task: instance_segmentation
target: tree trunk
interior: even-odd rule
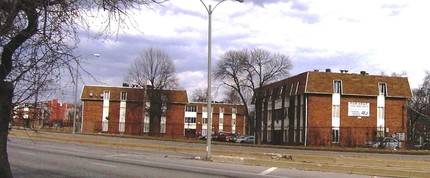
[[[5,178],[9,178],[13,177],[8,159],[7,150],[7,144],[9,121],[10,121],[12,105],[13,87],[12,83],[3,81],[0,81],[0,177]]]
[[[150,122],[149,135],[152,136],[160,136],[160,127],[162,112],[162,105],[161,92],[162,91],[153,89],[149,91],[150,108],[149,109],[150,113],[149,114],[150,118]]]
[[[262,125],[262,99],[259,98],[261,97],[257,97],[256,99],[255,106],[256,111],[255,118],[256,125],[255,132],[256,130],[255,137],[255,144],[260,145],[261,145],[261,137],[262,129],[261,131]]]

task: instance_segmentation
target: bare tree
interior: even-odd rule
[[[140,86],[145,86],[149,83],[153,88],[162,90],[163,89],[169,89],[176,88],[178,84],[178,79],[175,73],[175,67],[173,61],[167,53],[161,49],[152,47],[143,50],[140,55],[130,67],[128,73],[126,81],[132,83],[134,83]]]
[[[76,58],[70,55],[76,47],[76,43],[79,42],[77,31],[82,28],[89,28],[89,23],[86,23],[87,17],[94,16],[93,12],[104,12],[106,19],[100,29],[100,34],[110,34],[118,30],[127,25],[128,13],[130,9],[138,9],[142,6],[148,6],[152,3],[159,3],[154,0],[100,0],[78,1],[50,0],[2,0],[0,3],[0,177],[13,177],[9,165],[6,148],[7,144],[8,125],[10,120],[15,85],[20,81],[22,86],[27,85],[23,82],[31,70],[37,66],[49,67],[45,71],[50,71],[57,67],[66,67],[70,68],[69,62]],[[21,95],[25,97],[25,88],[32,88],[24,86]],[[119,28],[112,30],[113,25]],[[33,59],[36,63],[29,61]],[[119,23],[111,23],[115,21]]]
[[[262,107],[263,107],[264,95],[262,88],[269,83],[288,76],[289,71],[292,67],[289,57],[279,53],[272,53],[264,49],[256,48],[251,50],[231,51],[226,52],[218,63],[214,73],[215,79],[219,80],[228,87],[236,91],[245,107],[245,114],[247,118],[251,118],[249,112],[250,104],[252,99],[255,106],[255,128],[256,143],[261,145]],[[248,122],[250,124],[254,124],[249,122]]]
[[[166,107],[167,97],[163,92],[164,89],[171,89],[177,87],[178,83],[178,79],[175,73],[175,68],[172,60],[166,52],[160,49],[155,48],[151,47],[142,51],[142,53],[130,67],[128,73],[126,81],[131,83],[135,83],[140,86],[146,87],[146,90],[150,105],[147,109],[149,110],[150,122],[150,129],[149,134],[151,135],[160,134],[160,127],[161,117],[165,115],[163,107]]]
[[[192,96],[192,101],[197,102],[207,102],[207,88],[198,88],[194,90],[193,89]]]
[[[229,88],[226,92],[225,90],[225,97],[223,101],[225,101],[227,103],[238,104],[242,103],[241,99],[237,91],[233,89]]]
[[[410,123],[409,139],[412,145],[416,141],[421,137],[428,137],[426,139],[430,139],[428,135],[428,131],[424,131],[424,133],[419,133],[423,130],[416,130],[417,122],[421,125],[426,125],[428,128],[430,125],[430,74],[427,70],[422,86],[421,84],[418,88],[412,90],[413,95],[408,105],[408,116]]]

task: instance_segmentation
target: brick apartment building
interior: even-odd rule
[[[125,85],[121,87],[101,86],[84,86],[81,96],[82,104],[82,132],[98,132],[119,134],[140,135],[148,134],[150,122],[148,110],[149,102],[145,102],[145,88],[141,87],[131,87]],[[173,137],[196,137],[200,134],[205,134],[207,127],[205,119],[207,115],[205,111],[207,107],[202,103],[189,103],[186,90],[164,90],[163,95],[168,99],[164,106],[159,131],[162,136]],[[215,132],[222,131],[244,133],[245,118],[244,118],[242,105],[236,105],[220,103],[215,103],[211,106],[214,108],[213,113],[213,127]]]
[[[264,86],[263,90],[266,97],[263,108],[262,140],[276,144],[324,146],[334,145],[343,146],[360,146],[366,141],[374,140],[379,137],[395,136],[405,144],[407,129],[407,113],[406,102],[411,96],[411,92],[408,79],[404,77],[394,77],[375,75],[370,75],[363,71],[359,74],[350,73],[343,69],[339,74],[328,69],[324,72],[316,71],[310,71]]]
[[[46,108],[46,103],[40,102],[36,104],[34,103],[23,103],[18,105],[14,107],[11,120],[11,124],[14,126],[33,128],[39,128],[43,126],[47,121],[50,116],[50,111]]]
[[[237,133],[241,135],[245,135],[245,122],[244,109],[243,105],[230,104],[222,103],[212,103],[212,129],[213,133],[226,132],[233,133]],[[200,102],[196,102],[187,104],[185,108],[185,132],[186,137],[192,137],[200,135],[207,135],[207,103]]]
[[[47,120],[49,123],[54,122],[62,123],[69,122],[73,118],[69,118],[68,113],[68,111],[74,108],[74,105],[72,104],[66,103],[62,103],[57,100],[59,99],[54,99],[52,100],[46,101],[45,104],[50,113],[48,120]]]

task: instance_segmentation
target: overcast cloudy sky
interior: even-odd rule
[[[213,40],[213,66],[218,60],[220,55],[230,49],[257,48],[263,48],[273,52],[283,53],[289,56],[293,65],[291,75],[296,75],[303,72],[318,69],[322,71],[329,68],[334,72],[345,69],[352,73],[358,73],[363,70],[371,74],[386,74],[406,72],[410,82],[411,88],[417,88],[422,82],[426,72],[430,67],[430,26],[429,22],[430,12],[430,1],[424,0],[323,0],[246,0],[242,3],[227,0],[216,8],[213,14],[212,24]],[[160,48],[168,52],[174,62],[181,87],[188,90],[189,96],[193,89],[207,87],[207,34],[208,28],[207,11],[199,0],[171,0],[160,6],[154,6],[152,10],[145,9],[135,13],[136,28],[131,27],[110,38],[101,40],[93,40],[88,36],[82,35],[79,53],[83,54],[100,53],[100,58],[88,57],[84,64],[84,69],[92,73],[101,83],[96,82],[83,75],[84,84],[103,84],[119,86],[123,83],[128,68],[142,50],[152,46]],[[220,1],[204,0],[207,5],[214,5]],[[93,26],[98,26],[96,21]]]

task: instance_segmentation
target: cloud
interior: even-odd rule
[[[314,0],[264,0],[249,0],[242,3],[227,1],[217,7],[212,15],[212,65],[214,67],[221,54],[232,49],[254,48],[258,47],[285,54],[291,58],[293,66],[292,75],[315,69],[324,70],[329,67],[333,71],[345,69],[351,72],[367,71],[371,74],[407,72],[412,87],[416,87],[421,82],[430,63],[430,55],[427,48],[430,44],[430,26],[425,23],[430,14],[427,9],[430,5],[429,1],[420,0],[416,1],[355,1],[333,0],[326,1]],[[180,80],[180,85],[190,92],[198,87],[207,87],[207,54],[208,14],[200,0],[168,1],[161,6],[157,6],[152,10],[143,10],[135,12],[136,28],[131,27],[108,39],[94,40],[82,35],[78,53],[82,54],[101,53],[101,57],[97,59],[88,59],[84,67],[103,83],[111,85],[120,85],[129,66],[143,49],[152,46],[161,48],[169,53],[173,60]],[[214,5],[218,1],[204,0],[207,5]],[[97,83],[92,80],[86,79],[86,84]],[[214,80],[213,88],[217,87]]]

